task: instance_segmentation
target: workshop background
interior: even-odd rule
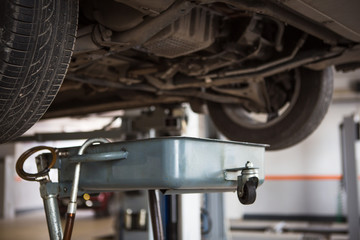
[[[214,219],[212,228],[215,229],[214,223],[222,222],[226,232],[222,237],[230,239],[303,239],[304,234],[294,233],[292,237],[280,229],[289,222],[295,220],[302,226],[309,226],[302,223],[317,220],[322,223],[332,222],[331,226],[347,226],[344,222],[347,216],[346,195],[341,179],[343,174],[342,169],[340,134],[339,127],[345,117],[355,114],[355,118],[360,112],[359,95],[360,85],[360,71],[343,74],[336,73],[333,101],[325,118],[318,129],[307,139],[294,147],[284,150],[265,153],[265,169],[266,175],[265,182],[257,191],[257,199],[253,205],[245,206],[240,204],[235,193],[223,193],[222,198],[223,206],[218,206],[224,214],[224,218]],[[38,233],[29,236],[25,239],[47,239],[46,225],[42,208],[42,200],[39,193],[39,187],[37,183],[23,181],[16,175],[15,168],[16,159],[26,150],[39,144],[56,147],[74,146],[81,145],[85,140],[73,140],[69,141],[29,142],[19,142],[0,145],[0,239],[22,239],[21,231],[30,231],[29,226]],[[41,132],[61,132],[88,131],[96,129],[107,124],[111,118],[105,115],[83,119],[65,119],[43,121],[35,125],[27,134],[35,134]],[[200,224],[200,208],[204,197],[199,194],[190,194],[185,196],[183,202],[188,204],[188,213],[182,214],[184,223],[182,239],[207,239],[206,235],[201,237]],[[114,232],[115,224],[112,220],[96,219],[90,214],[84,214],[74,229],[83,227],[89,233],[96,232],[96,239],[101,239],[101,234],[110,235]],[[204,116],[194,114],[187,107],[188,119],[188,124],[185,135],[195,137],[205,137],[204,123],[206,120]],[[349,239],[346,233],[339,231],[331,235],[312,234],[313,239]],[[262,234],[273,234],[262,238],[255,228],[251,231],[237,231],[236,226],[249,226],[249,222],[254,226],[266,226]],[[81,230],[75,230],[76,239],[89,239],[87,235],[81,236]],[[90,221],[95,221],[97,225],[108,224],[97,231]],[[35,166],[28,165],[28,169],[34,171]],[[355,211],[359,211],[359,206],[353,206]],[[360,146],[357,142],[355,149],[359,150]],[[30,223],[39,223],[35,227]],[[360,172],[359,163],[356,171]]]

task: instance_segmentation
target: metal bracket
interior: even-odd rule
[[[80,155],[76,155],[69,157],[69,162],[78,163],[95,162],[106,161],[119,160],[123,159],[127,159],[128,153],[127,151],[123,150],[122,151],[112,152],[100,153],[96,153]]]

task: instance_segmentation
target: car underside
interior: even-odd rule
[[[357,12],[360,3],[353,1],[345,6],[337,1],[316,1],[302,0],[292,1],[232,0],[212,1],[208,0],[188,1],[164,0],[149,1],[141,0],[80,0],[76,39],[74,50],[64,81],[53,103],[45,114],[44,118],[85,115],[91,113],[158,105],[170,106],[188,101],[194,111],[200,113],[209,113],[215,124],[224,135],[233,140],[251,141],[269,143],[276,149],[288,147],[302,140],[314,130],[325,114],[331,100],[332,88],[332,78],[330,66],[334,65],[337,70],[347,71],[360,67],[360,18]]]
[[[305,65],[316,70],[324,68],[326,62],[343,55],[353,43],[336,35],[328,30],[324,29],[314,36],[274,17],[261,14],[255,7],[246,7],[245,1],[204,1],[203,5],[184,1],[144,1],[108,0],[106,1],[80,1],[80,13],[78,33],[74,52],[65,81],[55,102],[45,116],[52,117],[83,114],[87,113],[145,106],[162,103],[174,103],[187,101],[196,106],[207,101],[225,104],[240,104],[252,112],[274,114],[290,99],[294,89],[294,83],[289,76],[289,70]],[[317,30],[315,24],[309,32]],[[353,66],[349,64],[339,68]]]

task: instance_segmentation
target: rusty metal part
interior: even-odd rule
[[[295,47],[289,55],[283,58],[278,59],[274,61],[269,62],[254,68],[237,70],[235,71],[230,71],[226,73],[223,74],[226,76],[231,76],[244,74],[248,74],[254,72],[260,72],[282,64],[288,62],[293,59],[294,59],[297,54],[301,48],[304,44],[307,38],[307,34],[305,32],[298,41]],[[216,76],[216,74],[212,75],[202,76],[201,78]]]
[[[78,34],[77,43],[74,50],[75,54],[93,51],[106,47],[110,47],[116,49],[116,51],[123,51],[142,44],[159,32],[182,16],[186,15],[192,9],[197,5],[185,0],[183,1],[178,1],[174,3],[166,10],[161,13],[152,15],[156,17],[149,17],[144,21],[128,30],[119,32],[115,31],[115,32],[101,25],[92,25],[92,27],[85,27],[84,29],[80,29],[80,34]]]
[[[144,85],[136,84],[129,86],[130,85],[125,85],[122,83],[114,81],[105,80],[92,78],[88,78],[84,79],[85,78],[78,77],[72,74],[68,74],[65,79],[67,79],[78,82],[96,85],[99,86],[107,87],[113,89],[136,90],[148,92],[157,92],[156,88],[150,86]]]
[[[266,92],[265,80],[262,78],[258,78],[260,79],[256,79],[253,81],[245,81],[246,86],[239,88],[234,87],[230,88],[213,87],[212,90],[216,91],[216,92],[228,95],[233,96],[239,97],[243,99],[248,99],[246,100],[251,101],[260,109],[262,109],[259,111],[269,111],[269,106],[268,108],[269,102]]]
[[[162,96],[158,97],[150,98],[149,97],[138,100],[119,101],[113,102],[115,101],[105,103],[101,103],[94,105],[89,105],[79,106],[71,108],[68,106],[63,109],[57,109],[50,111],[46,112],[42,119],[49,118],[53,118],[65,116],[77,116],[86,114],[91,113],[96,113],[116,110],[123,109],[137,108],[149,106],[153,105],[166,104],[180,103],[188,101],[186,97],[171,96]]]
[[[319,70],[323,69],[328,66],[333,65],[339,66],[348,64],[349,63],[359,63],[360,61],[360,44],[357,44],[347,49],[342,54],[336,57],[317,62],[311,63],[305,66],[307,67],[314,70]],[[354,68],[355,69],[359,67]]]
[[[275,74],[290,70],[306,64],[313,63],[322,60],[340,57],[344,50],[340,49],[335,52],[329,52],[320,50],[314,51],[299,52],[292,60],[259,71],[257,67],[246,69],[246,73],[235,76],[226,76],[233,73],[222,73],[206,76],[202,79],[188,78],[186,82],[175,84],[163,81],[150,75],[145,76],[148,83],[158,90],[149,95],[141,95],[140,91],[132,96],[142,96],[141,98],[134,99],[132,98],[115,101],[114,100],[90,105],[85,103],[79,106],[69,107],[69,104],[63,103],[61,108],[57,107],[51,108],[46,113],[43,118],[51,118],[65,116],[74,116],[97,112],[102,112],[116,110],[150,106],[152,105],[187,102],[192,98],[197,99],[209,100],[215,102],[239,103],[242,100],[226,93],[228,96],[224,94],[214,98],[208,92],[204,92],[204,89],[240,83],[247,81],[252,81],[263,78],[269,77]],[[191,87],[194,91],[188,91]],[[56,100],[53,106],[57,105]],[[131,85],[128,89],[131,90]]]
[[[330,53],[322,51],[313,51],[311,52],[305,52],[294,57],[292,61],[281,61],[278,66],[272,66],[272,65],[264,67],[260,66],[260,67],[251,68],[232,72],[227,72],[220,74],[215,74],[204,76],[198,77],[205,79],[202,81],[200,81],[177,84],[173,84],[165,83],[156,78],[152,76],[146,76],[146,78],[150,84],[161,90],[171,90],[191,88],[208,88],[225,85],[239,83],[243,82],[245,80],[250,81],[255,79],[268,77],[281,72],[296,68],[309,63],[314,62],[321,59],[337,57],[343,52]],[[240,74],[235,76],[235,73]]]
[[[109,101],[105,101],[89,105],[85,100],[83,103],[78,102],[77,106],[70,105],[65,98],[58,102],[55,100],[52,107],[44,116],[44,118],[51,118],[65,116],[71,116],[82,115],[90,113],[149,106],[154,105],[187,102],[193,99],[197,99],[223,103],[231,103],[238,104],[252,99],[241,98],[228,93],[222,92],[221,95],[216,95],[204,90],[223,86],[252,81],[256,81],[256,79],[261,79],[308,64],[335,58],[340,57],[343,53],[345,49],[339,48],[335,51],[331,52],[324,50],[310,50],[299,52],[289,61],[285,62],[278,60],[278,65],[266,64],[262,66],[235,71],[241,75],[230,76],[235,72],[225,72],[203,76],[199,79],[193,78],[184,79],[175,84],[171,81],[162,80],[150,75],[143,76],[147,79],[142,84],[126,85],[114,82],[109,85],[115,85],[120,90],[137,90],[136,94],[125,97],[109,99]],[[85,83],[86,79],[74,79]],[[99,81],[90,81],[88,82],[99,83]],[[104,81],[101,85],[109,84]],[[146,81],[150,86],[146,86]],[[302,45],[299,42],[298,46]]]
[[[75,219],[75,213],[67,213],[66,218],[66,220],[64,234],[63,240],[70,240],[71,238],[73,228]]]
[[[130,30],[122,32],[114,33],[111,37],[111,41],[106,41],[98,42],[99,45],[112,47],[113,45],[118,50],[125,50],[141,44],[147,41],[157,33],[169,25],[180,17],[186,15],[190,10],[196,6],[195,4],[187,1],[177,1],[172,5],[165,11],[158,16],[143,22],[136,27]]]
[[[276,36],[275,43],[275,47],[276,51],[280,52],[283,51],[283,37],[285,29],[285,24],[277,20],[273,19],[276,24],[278,28],[278,30]]]
[[[46,177],[51,168],[55,165],[56,161],[56,149],[51,147],[45,146],[38,146],[30,149],[23,153],[19,158],[16,164],[16,171],[19,176],[23,179],[29,181],[38,181]],[[41,171],[37,173],[29,173],[24,171],[23,166],[25,161],[33,154],[37,152],[43,150],[48,150],[50,151],[52,155],[52,159],[48,166]]]
[[[186,96],[190,98],[196,98],[204,100],[213,101],[221,103],[230,103],[241,104],[247,101],[247,100],[232,96],[221,95],[204,92],[193,90],[180,90],[178,91],[166,91],[162,92],[163,95],[180,96]]]
[[[184,56],[208,47],[214,43],[217,32],[215,26],[217,19],[216,15],[214,14],[206,8],[197,7],[192,9],[189,13],[181,17],[148,40],[142,46],[144,50],[159,56],[172,59],[180,56]]]

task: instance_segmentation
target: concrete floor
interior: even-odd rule
[[[0,220],[0,240],[48,240],[49,238],[45,216],[43,210],[38,210],[40,211],[31,212],[21,215],[12,220]],[[73,239],[80,240],[87,240],[94,239],[98,240],[103,239],[110,239],[108,237],[113,235],[114,231],[113,226],[114,226],[114,222],[112,218],[107,218],[95,219],[91,211],[78,211],[73,232]]]
[[[48,240],[49,238],[45,216],[43,210],[37,210],[39,211],[30,212],[21,215],[12,220],[0,220],[0,240]],[[77,215],[73,232],[73,239],[80,240],[110,240],[114,234],[114,220],[112,217],[96,219],[90,210],[77,211]],[[268,232],[250,231],[234,231],[230,233],[232,239],[234,240],[267,239],[265,240],[274,239],[278,240],[281,239],[293,240],[304,239],[304,234],[297,233],[291,233],[279,234],[272,231]],[[247,221],[231,220],[231,226],[235,227],[238,225],[243,227],[276,226],[275,222]],[[342,234],[334,234],[324,238],[320,235],[314,236],[305,239],[347,240],[349,236]],[[285,223],[289,226],[306,227],[306,223]],[[331,226],[337,229],[346,228],[346,224],[334,224]]]
[[[349,240],[349,236],[346,234],[348,227],[346,223],[305,222],[299,221],[298,222],[292,221],[270,221],[248,220],[230,220],[230,226],[235,231],[231,231],[231,240],[279,240],[283,239],[290,240],[303,240],[307,239],[316,240]]]

